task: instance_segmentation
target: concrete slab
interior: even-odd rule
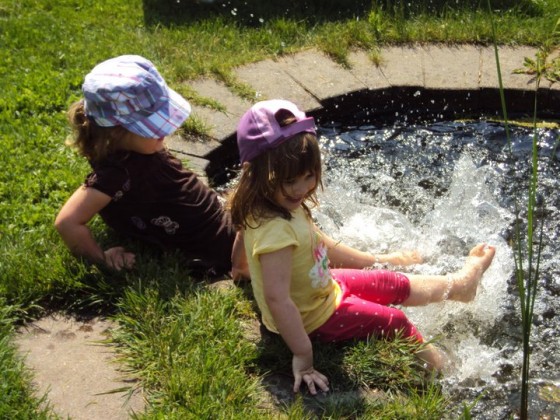
[[[505,89],[509,89],[530,90],[534,87],[531,83],[531,77],[523,74],[515,74],[512,72],[516,69],[523,68],[524,57],[534,57],[537,49],[532,47],[504,47],[498,47],[498,53],[503,84]],[[480,81],[479,88],[498,88],[499,84],[497,72],[496,59],[493,47],[486,47],[481,49]]]
[[[181,152],[177,150],[171,150],[172,154],[184,163],[184,167],[189,170],[196,174],[199,179],[206,185],[209,185],[209,180],[206,173],[207,168],[210,163],[209,160],[202,158],[186,154]]]
[[[525,74],[515,74],[513,70],[523,68],[524,57],[534,57],[537,49],[530,47],[512,47],[500,46],[498,50],[502,82],[503,82],[504,92],[508,113],[512,116],[519,117],[532,115],[534,95],[533,91],[535,87],[532,76]],[[501,110],[500,96],[498,91],[499,85],[497,68],[495,55],[493,46],[481,49],[481,79],[479,84],[481,91],[481,106],[485,106],[489,109],[494,109]],[[540,96],[544,96],[544,92],[541,92]]]
[[[206,159],[188,155],[186,155],[180,159],[187,161],[185,165],[187,169],[189,169],[200,177],[205,177],[205,170],[209,163],[210,162]]]
[[[185,167],[193,172],[208,186],[208,180],[206,174],[206,169],[209,163],[209,162],[204,156],[220,147],[222,143],[210,138],[206,138],[203,140],[192,138],[185,138],[178,135],[174,135],[166,139],[166,143],[168,148],[172,154],[185,163]]]
[[[557,109],[560,102],[560,82],[555,81],[551,81],[545,78],[546,79],[541,80],[540,85],[542,94],[539,98],[538,105],[540,109],[545,109],[550,112],[552,118],[556,119],[560,118],[560,113]],[[560,59],[560,51],[556,50],[547,58],[547,62],[551,63],[552,61]]]
[[[52,405],[56,414],[63,418],[71,418],[77,420],[101,419],[108,420],[122,420],[131,418],[132,413],[142,414],[146,405],[140,390],[134,391],[129,399],[123,388],[134,387],[134,381],[118,369],[117,355],[113,347],[102,343],[117,325],[107,319],[95,318],[84,321],[61,314],[55,314],[38,320],[19,329],[14,341],[25,358],[26,365],[33,371],[37,395],[42,395],[48,392],[48,400]]]
[[[547,80],[542,84],[551,91],[554,95],[558,95],[559,92],[560,94],[560,81],[550,82],[552,81]],[[554,60],[560,60],[560,51],[558,50],[557,50],[552,53],[550,57],[547,58],[548,62],[552,62]]]
[[[257,93],[257,100],[276,99],[284,99],[289,100],[297,104],[300,109],[308,111],[322,107],[315,97],[308,92],[287,73],[281,69],[276,61],[270,60],[264,60],[264,61],[241,67],[235,70],[236,77],[241,81],[253,87]]]
[[[389,88],[391,85],[379,66],[374,63],[370,58],[367,52],[363,51],[354,51],[349,54],[348,60],[352,67],[349,71],[362,83],[364,84],[366,88],[372,90]]]
[[[339,65],[323,54],[314,50],[308,50],[289,57],[284,57],[278,60],[278,67],[287,73],[299,84],[319,101],[344,95],[350,92],[362,90],[367,87],[348,70]]]
[[[200,118],[210,126],[209,135],[216,139],[224,139],[236,131],[237,124],[240,118],[243,114],[252,104],[231,92],[225,85],[216,81],[207,79],[200,79],[189,82],[191,88],[195,90],[199,95],[213,99],[224,106],[227,111],[223,112],[197,105],[193,105],[193,114]]]
[[[406,46],[390,46],[392,47],[383,48],[381,52],[381,71],[388,81],[391,86],[398,87],[423,87],[425,83],[423,67],[423,63],[425,52],[420,47]]]
[[[443,47],[438,45],[421,48],[424,78],[424,86],[426,89],[457,90],[474,90],[478,89],[480,65],[480,48],[471,45],[456,47]]]
[[[167,146],[170,150],[193,156],[202,158],[216,148],[220,146],[221,143],[212,138],[207,138],[203,140],[197,139],[187,139],[177,134],[166,139]]]
[[[451,119],[455,113],[500,112],[500,101],[493,48],[469,45],[451,46],[431,45],[425,46],[409,45],[405,46],[388,46],[381,49],[381,65],[377,66],[371,62],[366,51],[354,51],[349,54],[350,69],[344,68],[319,51],[309,50],[275,60],[270,59],[240,67],[234,71],[238,80],[252,87],[257,93],[255,100],[282,98],[294,101],[305,111],[313,114],[319,123],[337,118],[352,118],[369,122],[374,114],[388,117],[408,112],[445,112]],[[233,139],[238,120],[251,104],[232,93],[221,83],[208,80],[198,80],[190,84],[200,95],[215,99],[227,109],[225,113],[198,106],[193,107],[195,114],[212,127],[210,133],[224,147]],[[513,70],[522,67],[524,56],[533,57],[537,49],[530,47],[500,47],[500,61],[509,110],[520,114],[527,112],[532,89],[530,76],[513,74]],[[554,108],[560,93],[559,85],[543,84],[541,104]],[[193,154],[211,159],[217,151],[197,150]],[[191,154],[190,145],[178,143],[178,149]],[[232,143],[229,152],[234,153],[236,146]]]

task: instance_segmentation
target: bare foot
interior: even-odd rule
[[[492,246],[483,243],[477,245],[470,251],[464,266],[460,271],[450,276],[453,283],[448,299],[463,302],[471,302],[475,297],[479,283],[484,273],[490,265],[494,257],[496,249]]]
[[[424,348],[416,353],[416,356],[424,362],[426,363],[426,367],[430,370],[434,370],[438,372],[442,371],[446,363],[447,359],[444,353],[440,351],[432,344],[427,344]]]

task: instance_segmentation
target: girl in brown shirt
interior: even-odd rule
[[[185,254],[191,267],[220,274],[230,272],[234,278],[247,275],[242,247],[234,247],[236,234],[216,192],[209,188],[164,148],[164,137],[173,133],[190,115],[190,106],[186,100],[169,88],[151,62],[142,57],[129,55],[117,57],[100,63],[86,77],[82,89],[85,97],[71,106],[68,113],[69,121],[74,133],[71,143],[90,163],[92,171],[64,205],[57,216],[55,225],[65,243],[73,253],[96,263],[102,263],[116,270],[133,267],[136,255],[119,246],[103,250],[92,236],[87,224],[98,213],[109,227],[120,233],[168,249],[179,249]]]

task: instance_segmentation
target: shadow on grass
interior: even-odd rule
[[[100,241],[104,247],[117,242],[138,255],[136,269],[124,272],[109,272],[77,261],[67,273],[74,276],[74,286],[63,293],[58,293],[47,309],[54,311],[58,309],[84,322],[98,315],[116,315],[121,324],[121,337],[115,340],[123,346],[125,359],[147,380],[147,388],[152,389],[148,379],[157,372],[150,370],[157,360],[164,385],[155,385],[157,392],[173,384],[173,379],[196,360],[206,367],[210,360],[231,369],[230,363],[239,365],[239,372],[226,374],[226,381],[233,395],[242,392],[235,386],[258,376],[261,387],[266,391],[262,395],[272,413],[285,413],[292,418],[328,417],[333,418],[359,418],[390,394],[396,392],[407,394],[411,386],[417,390],[425,388],[426,378],[414,362],[414,349],[402,340],[398,343],[379,340],[342,344],[314,344],[316,367],[330,378],[331,388],[329,393],[312,396],[305,390],[297,394],[292,393],[291,354],[280,336],[265,331],[254,315],[257,311],[249,282],[237,284],[237,289],[218,293],[209,285],[213,279],[192,277],[186,268],[184,259],[178,253],[162,253],[149,246],[117,237],[110,232],[102,232]],[[210,386],[213,377],[222,367],[208,377],[198,377],[199,387]],[[182,398],[195,388],[184,385],[185,389],[174,403],[183,404]],[[239,320],[243,325],[243,340],[239,341],[237,325]],[[229,353],[223,349],[235,350],[240,346],[246,349],[241,356],[234,351]],[[189,376],[189,384],[196,378]]]
[[[353,19],[367,18],[370,11],[376,11],[405,19],[421,14],[441,16],[457,10],[486,10],[486,3],[478,0],[466,0],[458,2],[454,0],[427,0],[408,2],[385,0],[345,0],[308,0],[289,3],[277,0],[143,0],[143,7],[146,26],[187,24],[201,20],[217,17],[248,27],[260,26],[268,20],[280,18],[292,19],[312,24]],[[528,16],[542,15],[542,9],[536,2],[528,0],[495,0],[493,4],[494,9],[502,11],[514,10]]]
[[[149,289],[155,291],[161,300],[167,301],[179,294],[187,296],[198,288],[225,277],[225,275],[210,275],[207,271],[193,267],[180,251],[166,251],[156,246],[122,236],[108,228],[99,233],[98,241],[103,249],[119,244],[136,255],[135,267],[129,270],[116,271],[78,259],[69,254],[65,263],[67,281],[64,289],[56,288],[42,300],[37,302],[37,307],[45,314],[63,312],[73,316],[79,320],[85,321],[100,315],[107,316],[115,315],[118,310],[118,305],[127,291],[132,290],[140,291]]]
[[[257,360],[256,373],[262,378],[262,384],[269,395],[272,403],[280,410],[288,411],[298,407],[307,415],[331,418],[359,418],[369,412],[373,406],[385,404],[397,395],[407,398],[414,394],[421,395],[429,386],[434,386],[430,374],[421,367],[415,357],[411,345],[402,339],[394,341],[379,340],[350,342],[341,344],[314,343],[314,351],[315,367],[329,378],[329,392],[311,395],[303,383],[298,394],[293,392],[293,377],[291,371],[291,353],[280,337],[268,332],[263,332],[260,344],[261,350],[260,356]]]
[[[315,341],[313,345],[315,367],[329,378],[329,392],[311,395],[304,383],[298,393],[293,393],[292,354],[280,336],[267,330],[260,321],[254,319],[244,329],[246,339],[255,343],[258,349],[257,356],[250,369],[250,374],[261,378],[261,384],[267,396],[267,404],[276,412],[282,412],[292,418],[300,416],[304,418],[361,418],[371,412],[373,406],[382,406],[397,395],[402,395],[406,400],[414,394],[420,395],[434,384],[432,374],[424,369],[415,355],[421,344],[398,336],[393,340],[376,339],[351,341],[342,343],[323,343]],[[258,313],[250,283],[237,284],[246,300],[251,303],[254,312]]]
[[[275,409],[293,414],[292,410],[298,409],[308,416],[359,416],[365,411],[367,404],[366,394],[351,378],[345,368],[345,347],[329,344],[314,343],[314,355],[316,368],[327,376],[330,382],[330,390],[327,394],[319,391],[314,397],[307,389],[303,383],[299,393],[293,393],[293,378],[291,368],[292,355],[280,336],[268,332],[261,324],[259,344],[260,354],[256,362],[254,373],[262,378],[262,385],[268,395],[269,402]]]

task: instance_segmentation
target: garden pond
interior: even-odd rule
[[[321,124],[320,137],[324,160],[324,190],[320,195],[321,206],[314,212],[317,222],[328,234],[350,245],[376,253],[400,249],[419,249],[424,257],[424,263],[408,268],[408,272],[442,274],[460,269],[470,248],[477,243],[486,242],[497,247],[496,258],[484,276],[476,300],[468,304],[448,302],[405,310],[426,338],[433,338],[450,360],[441,381],[443,388],[453,401],[458,415],[463,403],[472,404],[480,397],[470,412],[476,418],[507,419],[518,411],[521,385],[522,341],[521,313],[512,246],[517,223],[525,239],[533,137],[533,129],[510,125],[510,141],[503,124],[485,121],[448,121],[417,125],[395,123],[386,127]],[[560,359],[558,352],[560,341],[560,172],[559,129],[538,129],[538,154],[537,227],[543,221],[540,269],[531,337],[530,390],[530,417],[558,418],[560,414]]]

